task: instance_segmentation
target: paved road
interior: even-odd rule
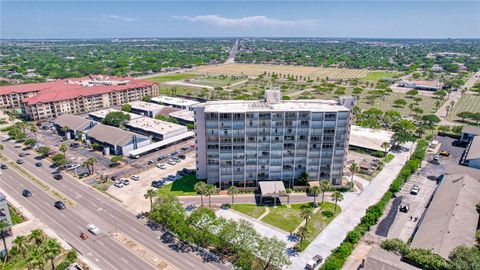
[[[237,39],[230,52],[229,57],[225,62],[224,64],[233,64],[237,53],[239,48],[239,39]]]
[[[204,269],[228,269],[225,265],[205,261],[199,256],[191,252],[178,252],[161,242],[159,233],[148,228],[143,221],[138,220],[118,203],[114,202],[110,199],[66,174],[62,180],[58,181],[52,178],[51,169],[45,164],[40,168],[35,166],[33,156],[27,156],[23,158],[25,162],[22,166],[34,175],[76,202],[76,206],[64,211],[64,215],[39,217],[41,221],[49,225],[54,223],[67,229],[57,231],[60,236],[65,239],[78,238],[77,233],[89,223],[95,223],[102,231],[114,233],[115,229],[115,214],[118,231],[135,241],[141,244],[174,267],[181,269],[189,268]],[[88,258],[94,258],[94,262],[99,264],[103,262],[103,269],[149,269],[148,264],[144,263],[144,267],[131,267],[142,262],[137,258],[133,259],[134,255],[127,255],[130,252],[122,248],[118,243],[115,247],[112,243],[112,248],[100,247],[103,253],[89,255],[89,253],[83,254]],[[10,167],[7,172],[14,178],[7,178],[6,184],[11,186],[10,191],[18,192],[30,182],[14,172]],[[2,152],[14,160],[17,159],[19,150],[15,149],[11,141],[3,144],[6,149]],[[41,198],[41,203],[36,203],[30,207],[52,208],[53,199]],[[70,244],[80,250],[81,245],[77,241]],[[38,189],[34,189],[35,197],[44,192]],[[106,245],[111,243],[106,239],[99,241]],[[114,267],[107,267],[108,263],[118,265]],[[38,210],[28,208],[35,214]],[[103,260],[98,263],[95,258]]]

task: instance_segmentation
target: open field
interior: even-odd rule
[[[186,79],[193,78],[201,75],[197,74],[187,73],[178,73],[180,74],[162,75],[145,79],[146,80],[155,82],[160,83],[171,81],[183,80]]]
[[[397,75],[398,73],[393,72],[375,71],[371,71],[373,72],[368,72],[367,76],[361,80],[365,81],[377,81],[383,78],[390,78],[393,76]]]
[[[317,77],[321,79],[328,77],[330,79],[345,79],[362,78],[367,76],[368,72],[367,70],[359,69],[347,69],[331,68],[309,67],[278,65],[240,64],[230,64],[228,65],[224,65],[210,66],[198,69],[197,72],[205,74],[215,74],[238,75],[257,76],[265,72],[270,73],[297,75],[300,76],[309,77],[315,81]]]
[[[452,121],[458,121],[461,119],[455,115],[457,114],[457,113],[465,111],[476,113],[474,112],[480,112],[480,95],[474,94],[465,94],[454,106],[452,111],[450,111],[448,115],[447,120]]]

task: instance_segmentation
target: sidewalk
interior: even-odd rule
[[[318,254],[326,258],[330,255],[332,250],[339,246],[343,241],[349,231],[350,231],[358,224],[365,213],[368,207],[378,202],[388,189],[391,182],[395,179],[403,165],[405,164],[409,157],[410,152],[407,151],[399,153],[395,153],[395,157],[391,162],[386,164],[384,168],[370,183],[359,196],[350,203],[348,208],[344,209],[341,214],[336,217],[312,242],[298,257],[291,257],[292,264],[287,267],[287,269],[303,269],[309,260]],[[410,144],[409,147],[415,147]]]

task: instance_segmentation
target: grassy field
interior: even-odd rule
[[[21,223],[25,221],[25,219],[21,214],[17,212],[18,211],[11,206],[9,204],[8,206],[11,218],[13,225],[15,225]]]
[[[329,202],[325,202],[320,205],[321,209],[313,215],[312,219],[309,222],[309,227],[311,231],[310,236],[305,239],[303,243],[298,243],[296,247],[300,250],[304,250],[320,233],[334,218],[334,216],[327,213],[330,212],[333,214],[334,208],[334,203]],[[335,214],[336,217],[341,211],[341,209],[338,205]]]
[[[309,77],[314,80],[318,77],[321,79],[328,77],[330,79],[345,79],[362,78],[367,76],[368,71],[361,69],[347,69],[331,68],[309,67],[296,66],[276,65],[243,64],[230,64],[228,65],[221,65],[205,67],[198,70],[199,73],[208,74],[244,75],[251,76],[257,76],[265,72],[269,73],[288,74]]]
[[[292,204],[290,208],[285,205],[277,206],[277,208],[269,207],[270,213],[262,219],[262,221],[269,224],[286,231],[291,232],[295,230],[295,229],[301,222],[304,219],[300,216],[301,208],[306,206],[306,204]]]
[[[452,111],[450,111],[447,120],[452,121],[458,121],[461,119],[455,115],[457,114],[457,113],[465,111],[474,112],[480,112],[480,95],[472,94],[465,94],[454,106]]]
[[[196,193],[194,189],[194,186],[197,181],[195,174],[191,174],[173,182],[173,183],[166,185],[158,190],[161,192],[164,192],[169,193],[176,196],[185,196],[196,195]]]
[[[237,211],[252,217],[257,218],[262,215],[265,211],[265,207],[259,207],[253,204],[236,204],[232,206],[233,209]]]
[[[373,72],[368,72],[367,76],[361,80],[365,81],[377,81],[383,78],[390,78],[398,73],[391,72],[375,71],[371,71]]]
[[[171,81],[184,80],[184,79],[193,78],[201,75],[197,74],[187,73],[180,73],[178,74],[166,75],[162,75],[145,79],[146,80],[155,82],[160,83]]]

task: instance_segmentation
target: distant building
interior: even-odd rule
[[[399,82],[398,86],[408,88],[413,88],[418,90],[422,90],[435,91],[442,89],[443,85],[437,81],[412,81],[414,82],[406,81],[403,81]]]
[[[8,203],[4,194],[0,192],[0,221],[5,221],[7,224],[12,225],[12,222],[9,209],[8,207]]]
[[[96,124],[92,121],[82,117],[75,115],[68,114],[64,114],[56,118],[53,122],[54,126],[59,134],[64,135],[69,139],[74,138],[78,138],[78,135],[85,132],[91,128]]]
[[[445,175],[434,193],[433,197],[424,217],[420,219],[418,230],[415,233],[410,247],[427,249],[447,259],[451,251],[456,247],[462,245],[471,246],[475,245],[475,236],[479,219],[479,215],[475,207],[479,203],[480,185],[480,181],[464,174],[457,174],[453,175]]]
[[[365,270],[421,270],[421,269],[401,261],[401,257],[395,254],[382,249],[381,247],[373,246],[367,254],[364,260],[360,269]]]
[[[143,117],[144,116],[136,114],[125,112],[111,108],[107,109],[92,112],[88,114],[89,118],[93,120],[101,123],[108,113],[113,112],[122,112],[130,116],[130,120],[131,120]]]
[[[7,86],[0,86],[0,107],[13,108],[21,108],[25,117],[31,120],[45,120],[57,117],[63,114],[78,114],[115,106],[119,106],[125,103],[141,99],[146,96],[157,96],[159,92],[157,83],[129,78],[115,77],[95,75],[79,78],[73,78],[41,83],[23,84]]]
[[[153,103],[141,101],[137,101],[133,102],[130,102],[131,108],[131,112],[137,114],[142,115],[153,118],[159,113],[160,113],[165,106]]]
[[[187,127],[169,122],[159,120],[147,117],[143,117],[130,120],[126,123],[126,127],[132,131],[138,133],[145,135],[157,140],[163,140],[180,135],[181,134],[187,132]]]
[[[180,110],[178,111],[177,111],[169,113],[169,116],[173,118],[183,125],[192,124],[194,123],[194,112],[192,111],[184,110]]]
[[[341,185],[345,157],[347,152],[350,131],[351,109],[354,103],[354,98],[342,98],[338,101],[330,100],[305,100],[283,101],[279,90],[270,90],[265,93],[266,101],[212,101],[194,106],[195,120],[197,171],[197,179],[206,179],[208,183],[217,184],[222,188],[233,185],[242,186],[256,186],[258,181],[273,180],[283,180],[286,186],[292,186],[299,176],[307,172],[310,179],[328,179],[333,185]]]
[[[192,100],[175,97],[165,96],[157,96],[159,97],[152,98],[152,100],[150,101],[160,104],[186,110],[192,110],[194,105],[200,104],[199,103],[199,102]]]
[[[87,132],[86,138],[88,143],[96,143],[100,145],[103,149],[104,155],[119,155],[128,156],[130,152],[141,147],[149,145],[151,141],[148,137],[118,128],[101,124],[97,124]]]

